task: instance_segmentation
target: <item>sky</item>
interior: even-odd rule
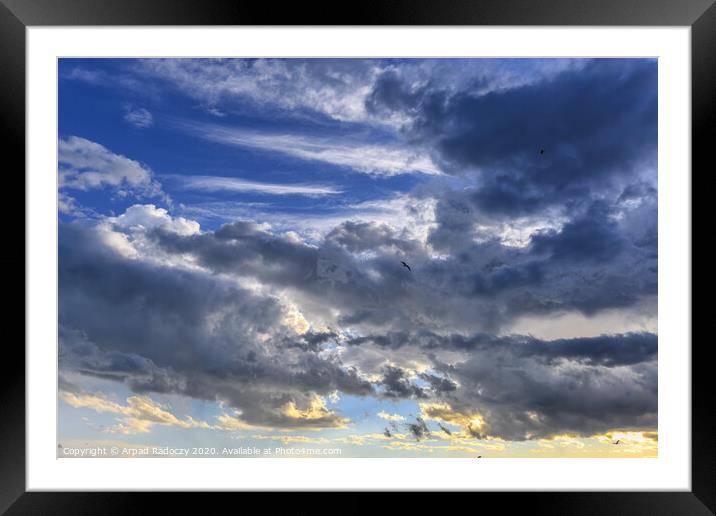
[[[656,457],[657,441],[657,60],[653,59],[60,59],[58,80],[59,374],[58,457],[78,456],[90,448],[109,447],[134,456],[196,456],[485,457]]]

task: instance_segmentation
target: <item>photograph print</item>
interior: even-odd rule
[[[657,59],[375,58],[196,58],[58,59],[58,458],[135,457],[427,458],[632,458],[658,456],[658,390]]]

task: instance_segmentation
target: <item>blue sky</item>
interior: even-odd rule
[[[199,219],[210,229],[226,220],[220,208],[242,208],[295,217],[307,214],[339,212],[362,202],[389,199],[433,178],[435,171],[420,171],[420,164],[410,165],[412,150],[408,149],[394,158],[382,155],[381,149],[400,154],[405,145],[402,138],[389,127],[376,126],[360,121],[334,120],[322,114],[280,111],[263,105],[235,102],[219,116],[199,107],[196,100],[164,87],[160,98],[146,97],[142,90],[136,92],[110,86],[98,88],[96,84],[74,78],[73,71],[88,69],[110,75],[130,65],[113,60],[61,60],[59,126],[60,137],[85,135],[116,153],[149,165],[175,207],[208,208]],[[132,199],[112,199],[102,192],[92,190],[74,194],[82,205],[103,212],[120,213],[133,203]],[[245,146],[211,138],[210,129],[226,132],[226,138],[247,136]],[[318,157],[312,158],[295,157],[292,147],[299,147],[303,144]],[[280,196],[260,191],[263,185],[282,185],[286,191]],[[361,150],[374,148],[376,165],[371,165]],[[260,135],[270,139],[266,147],[255,141]],[[203,189],[193,188],[199,181],[205,177]],[[164,85],[151,81],[158,90]],[[284,152],[278,151],[281,146],[290,147]],[[299,188],[297,193],[291,193],[291,187]],[[229,180],[236,180],[234,190]],[[321,157],[330,153],[342,155]]]
[[[64,447],[116,442],[128,446],[299,446],[340,448],[342,456],[652,456],[656,454],[657,288],[657,61],[646,59],[63,59],[59,60],[60,418],[57,438]]]

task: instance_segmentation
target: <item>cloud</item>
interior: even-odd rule
[[[380,249],[406,249],[407,241],[395,246],[396,235],[384,228],[344,228],[318,247],[272,234],[266,227],[247,220],[228,224],[212,232],[180,233],[154,208],[141,207],[124,218],[125,234],[121,222],[101,231],[123,236],[137,254],[129,260],[94,229],[75,224],[60,226],[60,281],[61,368],[122,382],[137,392],[167,392],[226,403],[238,412],[222,421],[227,428],[342,428],[347,418],[325,407],[325,398],[335,392],[448,405],[455,414],[482,416],[484,427],[462,426],[474,438],[533,439],[560,433],[589,435],[617,428],[650,428],[656,421],[657,336],[642,333],[544,341],[527,336],[496,337],[488,332],[466,334],[439,326],[459,314],[430,313],[440,292],[429,284],[414,283],[416,274],[431,274],[431,264],[417,261],[410,276],[392,259],[381,257]],[[335,328],[362,328],[358,335],[348,336],[342,330],[318,332],[295,328],[296,305],[311,328],[328,305],[342,310],[328,323]],[[316,265],[325,249],[332,249],[332,259],[346,261],[348,274],[339,281],[322,280]],[[348,250],[363,252],[362,238],[373,239],[377,257],[360,263]],[[156,255],[156,245],[179,262],[146,261],[145,254]],[[502,279],[489,290],[493,305],[501,299],[496,294],[513,286]],[[262,290],[247,289],[227,278],[259,280]],[[472,312],[467,320],[454,319],[465,327],[484,327]],[[565,262],[591,263],[566,253]],[[473,294],[456,292],[464,303]],[[133,221],[151,220],[139,230]],[[438,417],[436,412],[426,410],[424,417]],[[288,291],[292,304],[280,299]],[[444,410],[440,421],[451,422]],[[361,235],[356,242],[346,235]],[[552,246],[538,252],[553,253]],[[377,266],[378,276],[368,271]],[[323,353],[339,344],[333,353]]]
[[[138,352],[126,351],[110,348],[102,348],[89,340],[85,332],[68,328],[61,324],[59,331],[59,363],[61,371],[70,371],[93,377],[121,382],[125,382],[134,392],[145,393],[150,391],[159,392],[179,392],[185,388],[185,382],[183,378],[174,374],[171,368],[160,367],[151,359],[144,356]],[[63,379],[60,383],[61,389],[70,392],[79,392],[79,388]],[[63,381],[66,385],[63,389]]]
[[[427,438],[431,435],[430,431],[425,422],[422,418],[418,416],[415,420],[415,422],[407,424],[407,427],[410,433],[415,439],[417,441]]]
[[[199,101],[207,111],[221,114],[227,109],[239,109],[252,101],[260,110],[274,109],[289,113],[298,111],[318,113],[339,120],[358,120],[365,117],[363,99],[375,73],[375,65],[371,61],[323,59],[319,60],[243,59],[148,59],[135,62],[134,71],[139,76],[168,82],[181,92]]]
[[[155,424],[184,428],[200,428],[207,429],[211,426],[203,421],[198,421],[188,416],[184,419],[179,419],[164,407],[146,396],[131,396],[126,399],[127,404],[123,405],[113,402],[102,396],[92,394],[61,391],[60,398],[74,408],[88,408],[100,412],[107,412],[120,415],[117,425],[106,429],[110,433],[132,434],[149,432]]]
[[[426,240],[430,228],[433,223],[434,200],[430,198],[417,198],[407,195],[395,195],[384,199],[365,201],[341,205],[317,212],[307,212],[297,213],[290,211],[277,210],[275,205],[264,203],[232,201],[220,201],[202,202],[179,206],[181,212],[198,220],[224,223],[250,219],[259,220],[268,224],[277,232],[295,231],[305,239],[314,242],[320,241],[329,233],[346,221],[390,225],[408,239]]]
[[[120,76],[126,80],[141,78],[143,83],[158,81],[170,85],[183,94],[199,102],[207,112],[220,116],[228,112],[252,111],[279,113],[284,116],[309,117],[356,123],[369,121],[385,124],[399,123],[401,119],[386,113],[378,113],[366,107],[366,102],[383,74],[398,73],[404,82],[417,86],[429,84],[457,91],[471,88],[483,94],[496,90],[504,90],[548,79],[565,70],[579,69],[585,65],[585,59],[524,59],[520,60],[480,59],[269,59],[146,59],[134,61]]]
[[[370,108],[396,111],[408,118],[404,130],[407,137],[418,144],[432,149],[431,156],[442,171],[455,174],[472,174],[480,186],[471,192],[471,204],[482,212],[498,216],[511,216],[533,213],[546,207],[582,201],[595,193],[623,187],[624,178],[633,174],[635,169],[656,166],[657,64],[655,60],[596,59],[577,69],[567,69],[549,79],[483,94],[470,87],[456,91],[428,84],[416,89],[394,73],[386,72],[377,80],[367,101]]]
[[[132,125],[139,128],[147,128],[152,126],[154,122],[153,114],[144,108],[140,108],[132,109],[130,106],[127,110],[123,118],[127,122]]]
[[[632,216],[643,217],[634,211],[596,202],[556,230],[537,230],[523,247],[508,245],[496,237],[479,240],[461,235],[445,236],[444,216],[440,214],[425,243],[412,233],[394,228],[388,224],[346,221],[329,231],[321,241],[308,243],[278,235],[252,221],[238,221],[199,235],[183,236],[158,230],[149,235],[164,253],[192,258],[198,264],[215,272],[253,278],[268,286],[293,289],[308,307],[301,312],[308,318],[317,317],[325,324],[338,324],[367,330],[380,327],[388,330],[457,328],[468,331],[496,331],[525,316],[578,312],[589,315],[605,310],[635,306],[656,295],[657,272],[654,242],[644,237],[650,232],[649,225],[631,226]],[[335,317],[327,318],[326,304],[333,308]],[[436,258],[433,247],[436,243],[444,255]],[[407,260],[413,270],[410,274],[400,264]]]
[[[116,217],[109,217],[107,220],[118,227],[127,229],[139,227],[143,229],[153,229],[160,228],[181,235],[187,235],[198,234],[200,231],[200,226],[197,222],[180,217],[171,217],[165,208],[159,208],[152,204],[145,205],[135,205],[128,207],[124,213]]]
[[[65,188],[85,191],[93,189],[111,188],[114,194],[124,197],[165,197],[162,191],[161,186],[154,178],[153,172],[147,167],[122,155],[116,154],[100,144],[77,136],[71,136],[59,140],[59,184],[61,189]]]
[[[297,443],[306,444],[327,444],[332,441],[324,437],[310,437],[303,435],[251,435],[252,439],[260,440],[265,440],[283,443],[284,445]]]
[[[401,421],[405,420],[404,416],[402,416],[398,414],[391,414],[385,412],[385,411],[381,411],[377,413],[377,416],[388,421]]]
[[[131,73],[131,70],[120,66],[110,71],[102,67],[103,58],[98,61],[99,66],[73,66],[68,70],[62,66],[60,73],[60,80],[78,81],[93,86],[111,88],[121,90],[123,94],[129,93],[135,96],[144,97],[150,97],[156,100],[160,95],[159,90],[153,85]],[[70,63],[74,60],[70,59],[68,60],[60,60]]]
[[[289,400],[283,405],[268,413],[264,414],[265,424],[250,424],[243,420],[240,410],[235,416],[224,414],[218,417],[219,428],[226,430],[241,430],[261,428],[261,429],[274,430],[300,429],[305,430],[320,430],[329,428],[338,429],[346,428],[350,420],[327,408],[323,397],[314,394],[308,398],[305,408],[298,407],[295,401]],[[281,440],[280,436],[277,440]]]
[[[69,195],[64,192],[60,191],[57,198],[58,208],[58,212],[70,216],[80,218],[89,216],[95,214],[93,210],[80,205],[74,197]]]
[[[620,233],[617,222],[609,217],[609,208],[605,203],[595,202],[588,209],[584,215],[571,221],[563,226],[559,231],[551,230],[539,232],[532,237],[531,242],[536,253],[548,253],[552,260],[579,263],[591,261],[599,263],[604,263],[617,258],[627,245],[627,241]]]
[[[200,138],[224,144],[242,147],[282,155],[301,160],[325,163],[348,168],[358,172],[376,176],[392,176],[410,173],[418,173],[436,175],[441,174],[429,158],[418,151],[397,143],[390,145],[361,141],[346,137],[342,138],[315,136],[310,137],[297,134],[258,132],[213,124],[185,122],[175,124],[180,128],[188,131]]]
[[[421,356],[429,361],[428,372],[417,376],[433,375],[451,385],[449,389],[421,387],[420,397],[408,388],[405,370],[392,375],[402,381],[399,396],[417,398],[422,408],[422,418],[461,426],[465,436],[481,439],[496,437],[511,440],[522,440],[563,433],[590,435],[616,428],[651,428],[657,420],[657,335],[642,333],[544,341],[527,336],[496,337],[486,334],[472,336],[409,333],[357,337],[346,341],[346,346],[360,348],[352,355],[356,368],[369,372],[370,363],[362,364],[360,356],[368,356],[371,348],[376,346],[385,360],[391,361],[397,352]],[[397,395],[400,389],[393,389],[389,396]]]
[[[590,365],[579,358],[574,360],[566,359],[557,364],[537,355],[520,355],[519,349],[493,350],[469,353],[467,360],[448,365],[436,364],[437,369],[450,376],[461,387],[445,399],[458,411],[478,409],[486,424],[481,435],[497,436],[510,440],[521,440],[561,433],[585,435],[606,431],[614,427],[654,428],[657,416],[657,369],[655,359],[628,365],[611,366]],[[499,360],[510,366],[498,367],[492,364]]]
[[[452,424],[462,427],[464,434],[481,440],[484,437],[482,433],[485,423],[484,419],[479,413],[473,412],[463,412],[454,410],[448,403],[420,403],[421,416],[426,420],[430,420]],[[452,437],[452,433],[441,424],[438,425],[444,432]]]
[[[318,396],[314,395],[310,400],[307,407],[303,409],[299,408],[294,401],[288,401],[283,408],[285,416],[295,421],[295,426],[305,426],[311,428],[322,428],[326,427],[341,428],[345,427],[349,421],[347,418],[339,417],[333,412],[326,408],[324,399]]]
[[[382,401],[415,400],[422,411],[406,420],[382,410],[377,415],[391,423],[386,433],[350,441],[425,451],[437,440],[466,453],[487,445],[504,448],[503,440],[537,442],[544,453],[561,449],[584,453],[615,432],[641,439],[656,429],[658,340],[655,330],[658,265],[656,158],[656,62],[652,60],[586,60],[514,64],[426,61],[365,60],[350,66],[269,60],[214,61],[162,60],[135,62],[131,74],[169,81],[208,111],[236,114],[236,108],[311,118],[311,129],[276,131],[250,131],[225,125],[178,122],[177,126],[210,141],[306,162],[345,167],[377,178],[416,172],[429,173],[412,190],[389,199],[372,199],[298,217],[265,204],[207,203],[182,207],[181,218],[151,204],[136,204],[120,215],[60,225],[60,371],[122,382],[136,394],[170,393],[221,403],[226,409],[214,426],[226,430],[344,428],[352,422],[328,399],[370,396]],[[65,189],[111,188],[139,197],[155,181],[150,170],[91,141],[68,138],[60,172]],[[166,176],[184,190],[320,197],[351,193],[341,185],[305,184],[282,185],[215,176]],[[638,312],[650,315],[649,331],[634,331],[629,319]],[[327,119],[346,120],[337,139]],[[533,331],[528,323],[537,320],[555,331]],[[62,209],[78,210],[67,196]]]
[[[300,184],[277,184],[251,181],[233,177],[168,175],[164,177],[178,183],[180,189],[194,191],[255,193],[267,195],[299,195],[311,197],[318,197],[328,195],[334,195],[344,193],[332,186],[324,185]]]
[[[407,347],[420,349],[427,352],[442,350],[452,350],[481,353],[509,353],[522,357],[527,357],[549,365],[556,365],[562,361],[571,361],[590,366],[617,367],[633,365],[656,360],[658,351],[656,334],[647,333],[609,334],[600,336],[550,340],[546,341],[523,335],[514,335],[499,337],[486,333],[470,335],[456,334],[439,334],[428,332],[395,332],[391,333],[359,336],[345,341],[348,346],[375,345],[385,352]],[[429,375],[422,374],[422,378],[426,379]]]
[[[138,393],[173,393],[210,401],[221,401],[241,412],[241,421],[253,426],[284,428],[314,428],[343,426],[346,419],[317,401],[337,391],[362,396],[372,393],[371,385],[331,357],[285,344],[302,338],[283,322],[290,313],[277,297],[252,291],[204,272],[143,259],[141,246],[136,257],[130,259],[108,246],[94,228],[76,224],[63,224],[60,228],[60,323],[64,329],[60,336],[61,369],[121,381]]]
[[[421,245],[405,234],[398,233],[393,227],[385,223],[347,220],[337,226],[325,236],[325,240],[342,248],[350,253],[373,252],[380,250],[394,250],[409,255],[421,251]]]
[[[86,68],[75,67],[63,76],[63,78],[71,80],[76,80],[96,85],[105,85],[108,81],[107,73],[100,70],[84,69]]]
[[[393,366],[386,366],[384,372],[381,384],[384,390],[383,395],[390,398],[399,398],[404,399],[413,397],[420,398],[425,398],[427,395],[422,388],[414,384],[408,379],[404,370]]]
[[[450,436],[452,435],[452,431],[443,425],[439,423],[438,425],[441,430],[445,433]]]

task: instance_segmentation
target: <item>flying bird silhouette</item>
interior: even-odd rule
[[[410,271],[411,271],[411,268],[410,267],[406,262],[402,261],[401,260],[401,264]]]
[[[542,147],[539,152],[541,156],[542,155],[543,155],[545,151]]]
[[[620,440],[617,440],[617,441],[612,444],[618,445],[619,443],[620,445]]]

